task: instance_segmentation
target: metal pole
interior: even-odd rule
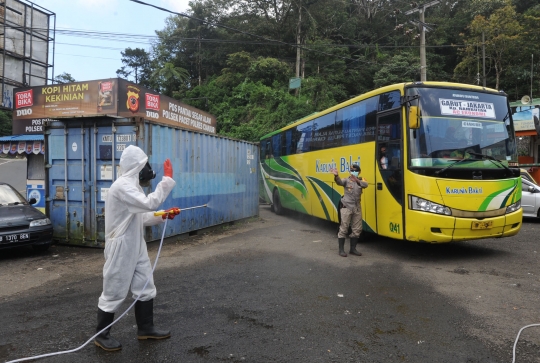
[[[531,82],[530,97],[530,101],[532,105],[533,103],[533,63],[533,54],[531,54]]]
[[[482,49],[483,67],[483,87],[486,87],[486,83],[485,68],[485,35],[483,31],[482,34]]]
[[[85,184],[86,177],[85,172],[85,148],[84,150],[85,145],[84,141],[85,133],[84,123],[82,123],[81,126],[81,178],[82,196],[81,205],[82,233],[82,243],[85,244],[85,191],[86,193]]]
[[[420,15],[420,24],[421,28],[420,41],[420,57],[421,77],[421,81],[423,82],[427,81],[426,61],[425,36],[425,25],[424,27],[425,22],[424,15],[426,8],[424,7],[419,11]]]
[[[65,215],[66,219],[65,226],[66,230],[65,231],[66,235],[65,236],[66,243],[70,242],[69,241],[69,219],[68,198],[69,200],[68,193],[69,191],[67,183],[68,179],[68,135],[67,122],[64,122],[64,150],[65,154],[64,167],[64,189]]]
[[[112,122],[111,132],[112,136],[112,182],[116,181],[115,180],[115,136],[116,130],[114,122]]]
[[[94,205],[93,212],[93,216],[91,215],[93,227],[93,231],[92,235],[94,239],[94,243],[96,246],[98,241],[97,234],[97,213],[98,215],[97,206],[98,191],[97,184],[97,154],[96,150],[97,146],[97,137],[98,129],[94,121],[94,132],[92,150],[93,154],[92,169],[93,167],[92,178],[94,192],[93,199]]]
[[[2,81],[2,106],[7,107],[9,107],[5,104],[4,93],[6,89],[5,82],[6,74],[5,76],[6,64],[5,66],[6,60],[6,26],[7,22],[6,7],[6,2],[0,5],[1,7],[3,4],[4,19],[3,26],[3,30],[4,38],[3,36],[2,63],[2,75],[1,73]],[[15,108],[15,106],[13,98],[13,93],[12,96],[12,104],[9,106]]]

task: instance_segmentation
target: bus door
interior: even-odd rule
[[[377,234],[399,239],[404,237],[403,224],[403,166],[401,107],[387,112],[378,113],[377,120],[376,155],[377,165],[375,176],[377,228]]]

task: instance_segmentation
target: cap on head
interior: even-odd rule
[[[360,166],[357,164],[352,164],[350,168],[351,170],[358,171],[359,173],[360,169]]]

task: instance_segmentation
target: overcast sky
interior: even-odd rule
[[[56,26],[54,70],[55,76],[65,72],[70,74],[78,81],[82,81],[117,77],[116,70],[122,66],[120,52],[128,47],[150,49],[149,39],[128,39],[113,35],[101,36],[97,39],[82,34],[72,35],[64,34],[61,30],[81,30],[88,31],[153,36],[156,30],[162,30],[165,26],[165,20],[170,14],[166,12],[127,0],[28,0],[56,14]],[[188,8],[188,0],[142,0],[149,3],[178,12],[185,12]]]

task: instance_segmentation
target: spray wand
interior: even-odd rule
[[[180,209],[175,207],[167,210],[163,210],[155,212],[154,211],[154,216],[161,216],[169,214],[173,214],[177,215],[180,214],[180,210],[181,211],[193,209],[207,207],[207,203],[203,205],[197,206]]]

